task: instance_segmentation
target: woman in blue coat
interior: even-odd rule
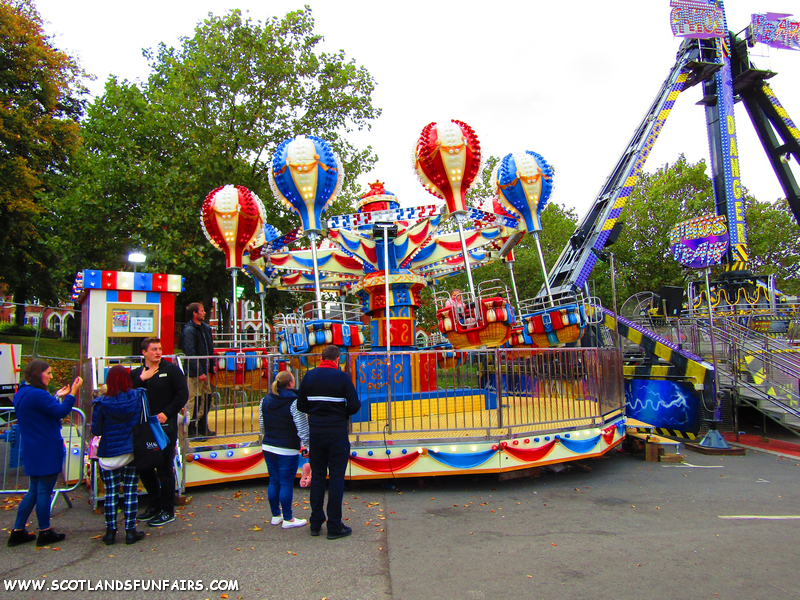
[[[70,412],[76,401],[76,397],[83,380],[78,376],[70,386],[65,386],[56,392],[55,398],[46,390],[53,376],[48,362],[37,359],[30,362],[23,371],[23,382],[14,397],[13,403],[21,436],[23,464],[30,480],[29,489],[19,505],[16,521],[7,544],[11,547],[37,539],[36,545],[40,547],[63,541],[67,535],[54,531],[50,524],[50,502],[58,475],[62,470],[66,451],[61,433],[61,422]],[[26,524],[35,506],[39,528],[38,540],[34,533],[26,532]]]
[[[145,534],[136,530],[136,516],[138,505],[138,484],[139,476],[132,462],[134,449],[133,428],[141,419],[144,389],[132,389],[132,380],[129,372],[124,366],[116,365],[109,370],[106,379],[107,394],[93,401],[93,409],[91,430],[92,434],[101,436],[97,451],[100,472],[105,488],[104,512],[106,523],[106,533],[102,539],[106,545],[114,545],[117,528],[116,518],[120,484],[123,488],[126,537],[126,544],[132,544],[144,538]]]

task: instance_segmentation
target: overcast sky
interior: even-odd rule
[[[367,182],[380,178],[404,205],[436,202],[418,182],[412,168],[412,148],[423,127],[431,121],[455,118],[471,124],[480,139],[484,154],[501,156],[518,149],[535,150],[557,169],[551,201],[575,208],[581,218],[601,188],[672,67],[681,40],[671,36],[669,0],[581,0],[549,2],[527,0],[474,3],[446,0],[408,0],[392,3],[356,0],[308,0],[325,50],[341,50],[367,68],[377,82],[373,103],[384,110],[369,132],[354,139],[361,146],[371,145],[380,159],[374,171],[360,181],[365,192]],[[97,95],[110,74],[131,81],[145,81],[149,72],[141,50],[163,43],[178,46],[180,37],[192,37],[195,25],[211,12],[220,15],[239,7],[257,21],[303,7],[301,3],[282,0],[230,2],[226,0],[139,0],[134,2],[35,0],[55,45],[78,58],[84,69],[98,78],[88,86]],[[682,93],[644,169],[651,172],[684,153],[691,162],[709,158],[703,109],[695,104],[701,97],[701,85]],[[741,104],[735,105],[742,182],[759,200],[772,201],[784,196]],[[757,45],[750,53],[758,67],[779,72],[770,84],[795,123],[800,123],[800,53]],[[725,3],[729,30],[739,32],[749,24],[751,12],[800,12],[797,0],[729,0]]]

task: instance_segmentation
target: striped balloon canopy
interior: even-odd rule
[[[211,244],[225,253],[227,268],[242,268],[243,254],[262,234],[261,228],[265,220],[265,209],[259,197],[243,186],[225,185],[210,192],[204,201],[201,210],[201,225],[204,233]]]
[[[445,200],[449,211],[453,212],[466,210],[465,195],[481,168],[481,149],[477,136],[470,126],[460,121],[452,120],[448,122],[428,124],[422,131],[415,148],[415,166],[418,177],[423,185],[431,194]]]
[[[272,159],[269,176],[270,185],[276,197],[289,209],[300,217],[303,230],[309,232],[316,232],[322,230],[322,217],[326,209],[332,204],[341,188],[344,172],[341,162],[329,144],[323,139],[313,136],[300,135],[292,139],[287,139],[278,146]]]
[[[526,228],[530,232],[542,230],[540,216],[545,207],[553,189],[553,179],[554,171],[542,156],[532,151],[523,151],[506,155],[497,166],[494,177],[498,195],[501,205],[511,212],[518,214],[524,220]]]

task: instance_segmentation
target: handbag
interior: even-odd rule
[[[134,453],[134,466],[139,470],[147,470],[156,468],[162,464],[164,460],[163,449],[168,445],[168,439],[156,417],[150,415],[146,394],[142,393],[142,412],[139,423],[133,427]],[[155,424],[150,420],[155,418]]]

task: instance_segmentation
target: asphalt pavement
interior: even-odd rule
[[[503,481],[491,476],[463,476],[355,482],[345,491],[345,518],[354,531],[352,537],[335,540],[310,536],[307,527],[287,530],[271,526],[265,479],[190,489],[191,503],[178,511],[176,521],[159,529],[143,526],[149,536],[135,545],[104,546],[100,538],[104,530],[103,515],[92,512],[85,488],[74,491],[72,509],[60,502],[53,517],[54,528],[69,535],[58,547],[37,549],[31,544],[0,550],[1,598],[198,599],[329,600],[535,598],[549,599],[644,598],[800,599],[800,572],[797,567],[800,544],[800,459],[752,451],[742,457],[707,456],[687,451],[685,464],[645,463],[643,456],[617,453],[558,472],[546,471],[539,477]],[[9,591],[10,582],[46,580],[43,591]],[[296,516],[308,517],[307,489],[295,488]],[[107,585],[150,586],[149,590],[97,590]],[[6,533],[16,513],[3,512]],[[153,591],[154,582],[172,589]],[[64,585],[83,588],[64,592]]]

